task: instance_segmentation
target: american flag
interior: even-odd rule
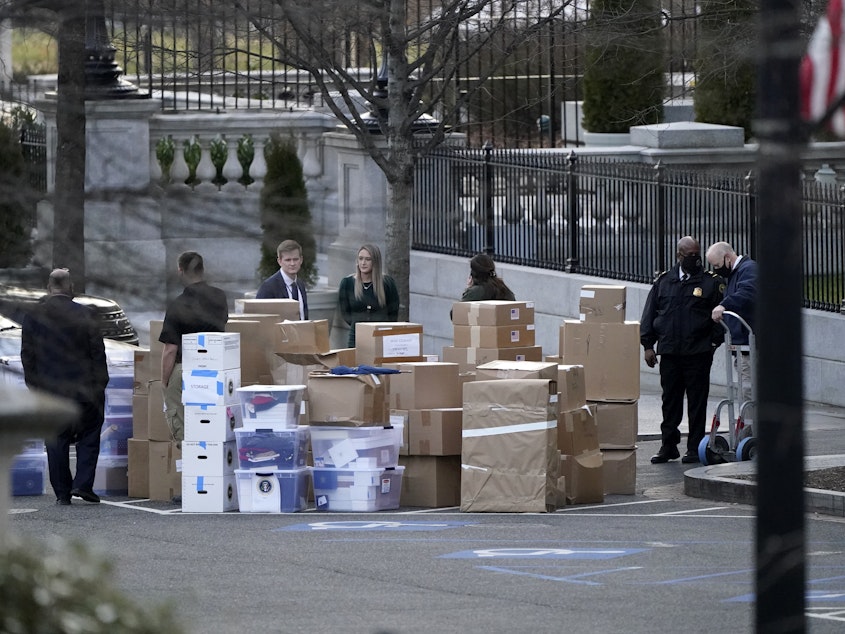
[[[845,136],[845,110],[842,106],[845,102],[845,41],[843,35],[845,14],[843,14],[843,0],[829,0],[825,14],[821,16],[808,45],[808,49],[801,63],[800,72],[800,82],[801,114],[806,121],[818,124],[824,117],[829,116],[829,127],[837,136]],[[834,110],[831,115],[827,114],[830,109]]]

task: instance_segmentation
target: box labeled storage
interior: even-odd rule
[[[236,390],[240,387],[240,369],[183,369],[182,376],[182,404],[199,406],[208,405],[225,405],[239,402]]]
[[[413,455],[461,455],[461,440],[463,408],[433,408],[432,409],[400,410],[391,410],[391,422],[395,416],[406,419],[408,454]]]
[[[331,427],[311,426],[311,446],[314,467],[349,468],[397,467],[399,451],[402,442],[403,430],[402,426],[371,427]]]
[[[327,373],[311,373],[308,381],[309,403],[308,413],[311,425],[363,426],[382,425],[386,424],[385,409],[386,396],[384,381],[377,375],[335,375]]]
[[[461,467],[459,456],[410,455],[400,457],[400,464],[406,468],[402,478],[401,502],[403,506],[433,508],[458,506],[460,502]]]
[[[458,379],[458,364],[443,362],[412,362],[408,363],[387,364],[387,367],[399,370],[399,374],[389,375],[388,390],[389,407],[393,409],[422,409],[450,407],[460,407],[462,403],[462,387]]]
[[[182,512],[199,512],[218,513],[238,510],[238,491],[236,477],[234,473],[230,475],[213,477],[207,476],[182,476]]]
[[[421,324],[405,322],[362,322],[356,324],[356,365],[381,365],[388,363],[419,361],[423,361],[423,329]]]
[[[238,506],[240,512],[261,513],[284,513],[297,512],[306,509],[311,475],[311,470],[306,467],[300,469],[279,471],[259,471],[235,470],[238,487]]]
[[[184,407],[184,439],[192,441],[202,440],[207,441],[229,441],[235,439],[234,430],[241,427],[241,405],[210,405],[204,406],[190,405]]]
[[[542,362],[495,360],[476,366],[476,380],[513,379],[541,379],[558,380],[558,364]]]
[[[579,309],[579,317],[581,321],[596,323],[615,323],[620,324],[625,321],[626,297],[626,286],[617,285],[583,285],[580,292]]]
[[[326,353],[330,351],[328,320],[297,321],[285,321],[277,324],[278,329],[275,350],[276,354],[283,353],[317,354]]]
[[[462,302],[455,302],[452,308],[452,324],[457,325],[486,326],[503,326],[515,324],[534,324],[534,302],[491,300],[484,301]]]
[[[184,440],[182,444],[182,476],[218,476],[231,475],[237,466],[236,459],[237,449],[235,441],[192,441]]]
[[[235,430],[238,460],[237,467],[244,470],[287,470],[299,468],[306,466],[310,432],[310,428],[306,425],[285,429],[260,428],[254,429],[243,428]]]
[[[568,455],[561,455],[561,475],[565,479],[566,499],[569,504],[600,503],[604,502],[604,486],[602,453],[597,450],[592,452],[585,453],[574,456]]]
[[[128,456],[105,456],[101,455],[98,459],[93,487],[95,493],[102,496],[127,496],[129,487],[128,482]]]
[[[636,444],[638,433],[638,401],[631,402],[599,402],[591,403],[594,409],[598,435],[599,446],[603,449],[633,449]]]
[[[636,477],[637,469],[635,448],[625,450],[602,450],[603,463],[604,495],[613,494],[632,495],[636,493]]]
[[[240,341],[240,334],[229,332],[204,332],[198,333],[186,334],[182,336],[182,361],[183,369],[204,369],[225,370],[239,368],[241,364]]]
[[[584,406],[573,410],[566,411],[559,413],[558,436],[558,448],[562,454],[573,455],[599,450],[599,443],[597,426],[590,407]]]
[[[149,499],[156,500],[171,501],[173,497],[181,494],[182,479],[181,472],[181,449],[178,442],[172,441],[163,442],[157,441],[149,441],[147,445],[149,452],[149,466],[148,470],[149,480]]]
[[[560,355],[562,363],[568,365],[583,365],[585,370],[585,390],[587,399],[598,401],[633,400],[640,398],[640,357],[639,322],[626,322],[621,324],[596,323],[565,320],[560,328]]]
[[[586,393],[585,374],[583,366],[579,365],[558,365],[559,407],[561,412],[576,409],[582,407],[586,404]]]
[[[130,438],[128,442],[128,496],[136,498],[145,498],[149,497],[149,476],[150,458],[149,441],[145,439],[140,439]]]
[[[301,319],[300,312],[300,304],[299,300],[294,299],[273,298],[273,299],[237,299],[234,304],[236,314],[249,314],[253,313],[270,314],[276,315],[280,317],[279,321],[285,320],[298,321]]]
[[[459,347],[474,347],[491,348],[535,346],[535,324],[514,324],[506,326],[476,326],[454,325],[454,346]]]
[[[242,427],[247,428],[277,426],[291,428],[296,427],[304,394],[306,389],[306,385],[253,385],[238,388],[237,393],[240,401]]]
[[[443,350],[443,361],[457,363],[459,367],[459,372],[463,373],[474,370],[476,366],[495,360],[532,361],[543,361],[542,346],[523,346],[500,348],[464,347],[445,346]]]
[[[12,493],[13,496],[41,495],[46,493],[48,477],[48,459],[46,453],[28,453],[19,454],[13,459],[10,473]]]
[[[399,508],[403,474],[405,467],[399,466],[382,469],[345,469],[313,468],[315,506],[318,511],[366,512]]]

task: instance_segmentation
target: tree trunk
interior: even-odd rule
[[[402,158],[395,156],[395,161],[408,161],[409,165],[403,169],[396,169],[403,175],[392,182],[388,182],[388,207],[386,217],[386,254],[385,261],[389,274],[395,279],[400,299],[399,321],[408,321],[410,294],[409,286],[410,268],[410,224],[413,189],[413,157],[408,153]]]
[[[84,223],[86,138],[84,53],[85,49],[85,28],[86,24],[84,3],[69,3],[59,14],[60,20],[58,50],[57,144],[54,204],[53,267],[70,268],[76,290],[84,292],[86,276],[84,251],[85,247]]]

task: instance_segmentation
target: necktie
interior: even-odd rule
[[[291,299],[293,299],[298,300],[299,298],[298,288],[296,283],[295,281],[291,284],[290,291],[290,295]]]
[[[689,276],[687,273],[684,273],[682,277],[682,282],[684,282],[688,280]]]

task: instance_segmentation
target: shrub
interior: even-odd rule
[[[303,262],[299,276],[307,286],[313,285],[317,279],[316,258],[316,244],[301,162],[297,158],[295,141],[273,133],[264,149],[264,153],[267,169],[260,197],[260,213],[263,236],[261,248],[261,260],[258,273],[263,279],[279,270],[276,251],[278,244],[287,238],[297,241],[303,248]]]
[[[662,119],[665,88],[663,44],[659,7],[654,0],[595,0],[591,5],[591,13],[587,25],[588,46],[585,55],[583,117],[583,127],[590,132],[609,133],[626,133],[631,126],[657,123]]]

